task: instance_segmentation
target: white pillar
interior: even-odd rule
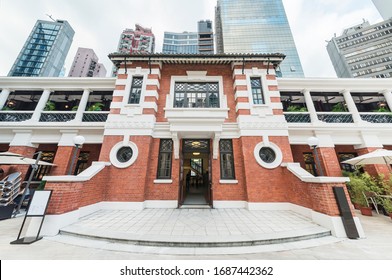
[[[392,91],[390,90],[386,90],[382,92],[385,98],[387,103],[390,110],[392,110]]]
[[[306,89],[302,91],[303,95],[304,95],[305,101],[309,115],[310,115],[311,122],[314,123],[320,122],[320,120],[318,118],[316,110],[314,106],[314,104],[309,90],[307,89]]]
[[[0,94],[0,110],[4,107],[6,103],[11,92],[11,90],[7,89],[3,89]]]
[[[45,89],[42,94],[40,98],[34,111],[33,115],[31,119],[33,121],[39,121],[41,114],[45,107],[47,102],[48,102],[51,92],[51,90],[47,89]]]
[[[346,104],[349,111],[352,115],[353,121],[356,123],[362,122],[362,120],[358,110],[349,90],[344,90],[340,93],[342,93]]]
[[[74,121],[77,122],[82,122],[83,117],[83,113],[84,113],[88,102],[90,91],[89,89],[85,89],[83,92],[82,96],[77,109]]]

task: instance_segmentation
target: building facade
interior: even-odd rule
[[[138,24],[135,24],[135,29],[126,29],[121,33],[119,43],[117,48],[117,52],[125,54],[136,53],[154,53],[155,47],[155,37],[153,33],[151,28],[145,28]]]
[[[107,72],[105,66],[101,63],[98,62],[99,60],[93,49],[83,48],[79,47],[75,56],[70,70],[68,76],[71,77],[105,77]]]
[[[372,0],[374,4],[385,21],[391,18],[392,16],[392,2],[387,0]]]
[[[370,25],[367,20],[362,23],[344,30],[341,36],[332,38],[327,45],[327,50],[336,73],[339,78],[389,78],[392,74],[392,45],[391,41],[392,35],[392,19],[390,19],[376,24]]]
[[[214,37],[212,27],[212,23],[209,19],[205,21],[198,21],[198,32],[184,32],[180,33],[170,32],[164,32],[164,39],[162,53],[171,54],[214,54]]]
[[[280,72],[283,77],[303,77],[304,75],[302,67],[295,44],[286,15],[283,4],[281,0],[218,0],[215,12],[215,26],[217,53],[271,53],[278,52],[286,55],[286,59],[280,66]]]
[[[8,76],[24,76],[47,77],[58,77],[61,71],[73,39],[74,31],[67,21],[63,20],[49,21],[38,20],[35,25],[18,56],[9,73]]]
[[[212,25],[212,21],[208,20],[204,20],[206,21],[199,21],[198,24],[198,53],[205,54],[213,54],[214,52],[214,35]]]
[[[347,192],[342,171],[351,167],[340,163],[346,159],[380,148],[392,149],[392,119],[389,112],[373,112],[375,108],[392,109],[392,79],[277,79],[275,70],[284,58],[283,54],[201,55],[137,54],[129,55],[113,54],[109,56],[119,69],[118,78],[73,78],[45,79],[0,77],[0,108],[10,107],[14,110],[0,110],[0,151],[10,151],[31,157],[37,151],[43,151],[46,160],[55,163],[56,167],[41,167],[35,176],[47,182],[45,188],[53,191],[49,209],[48,223],[64,225],[75,221],[78,217],[102,209],[181,208],[194,202],[215,208],[243,208],[263,210],[293,210],[330,229],[335,236],[345,236],[342,222],[333,192],[333,187],[342,187]],[[306,140],[312,136],[319,138],[320,142],[316,150],[324,176],[318,178],[312,151]],[[70,167],[75,149],[72,138],[82,134],[87,140],[78,153],[77,163]],[[386,165],[370,165],[365,167],[370,174],[389,174]],[[103,103],[101,111],[89,110],[97,102]],[[56,105],[50,111],[47,107],[48,100]],[[64,176],[71,169],[76,176]],[[344,109],[340,112],[334,109],[340,105]],[[307,110],[292,110],[303,107]]]
[[[185,32],[181,33],[169,32],[164,32],[164,39],[162,53],[169,54],[198,54],[198,32]]]

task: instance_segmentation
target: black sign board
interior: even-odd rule
[[[333,187],[333,189],[336,201],[340,212],[340,216],[342,217],[342,221],[346,232],[346,234],[349,239],[357,239],[359,238],[359,234],[356,227],[349,204],[348,203],[346,195],[343,187]]]

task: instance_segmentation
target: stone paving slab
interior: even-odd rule
[[[314,223],[309,219],[291,211],[251,211],[244,209],[145,209],[143,210],[101,210],[83,218],[78,222],[61,230],[61,234],[98,239],[99,238],[114,242],[126,242],[140,245],[186,247],[213,247],[257,245],[288,242],[327,236],[330,235],[330,231]]]

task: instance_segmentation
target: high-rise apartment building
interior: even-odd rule
[[[282,0],[218,0],[215,12],[215,26],[217,53],[282,53],[286,55],[284,62],[280,66],[280,72],[283,77],[303,77],[304,75],[302,67],[283,5]]]
[[[327,50],[338,77],[345,78],[387,78],[392,77],[392,17],[391,19],[372,25],[367,21],[344,30],[341,36],[334,37],[327,43]]]
[[[198,22],[198,47],[199,53],[204,54],[213,54],[214,52],[214,35],[212,27],[212,21],[208,20],[203,20]]]
[[[125,54],[134,53],[154,53],[155,45],[155,37],[153,33],[151,28],[145,28],[138,24],[135,24],[135,29],[125,29],[121,34],[119,42],[117,51],[121,53],[127,53]]]
[[[53,77],[58,77],[61,71],[73,39],[74,31],[67,21],[63,20],[50,21],[38,20],[25,43],[9,73],[8,76],[30,76]]]
[[[168,32],[164,31],[164,39],[162,52],[169,54],[197,54],[199,46],[198,45],[198,32],[186,32],[180,33],[172,32]]]
[[[107,72],[103,64],[98,62],[98,58],[93,49],[85,48],[81,48],[79,47],[75,56],[70,70],[68,76],[71,77],[105,77]]]
[[[386,20],[392,18],[392,1],[390,0],[372,0],[374,4],[385,21]]]
[[[212,23],[209,19],[205,21],[198,21],[198,32],[184,32],[180,33],[172,32],[165,32],[162,52],[172,54],[214,54],[214,43]]]

